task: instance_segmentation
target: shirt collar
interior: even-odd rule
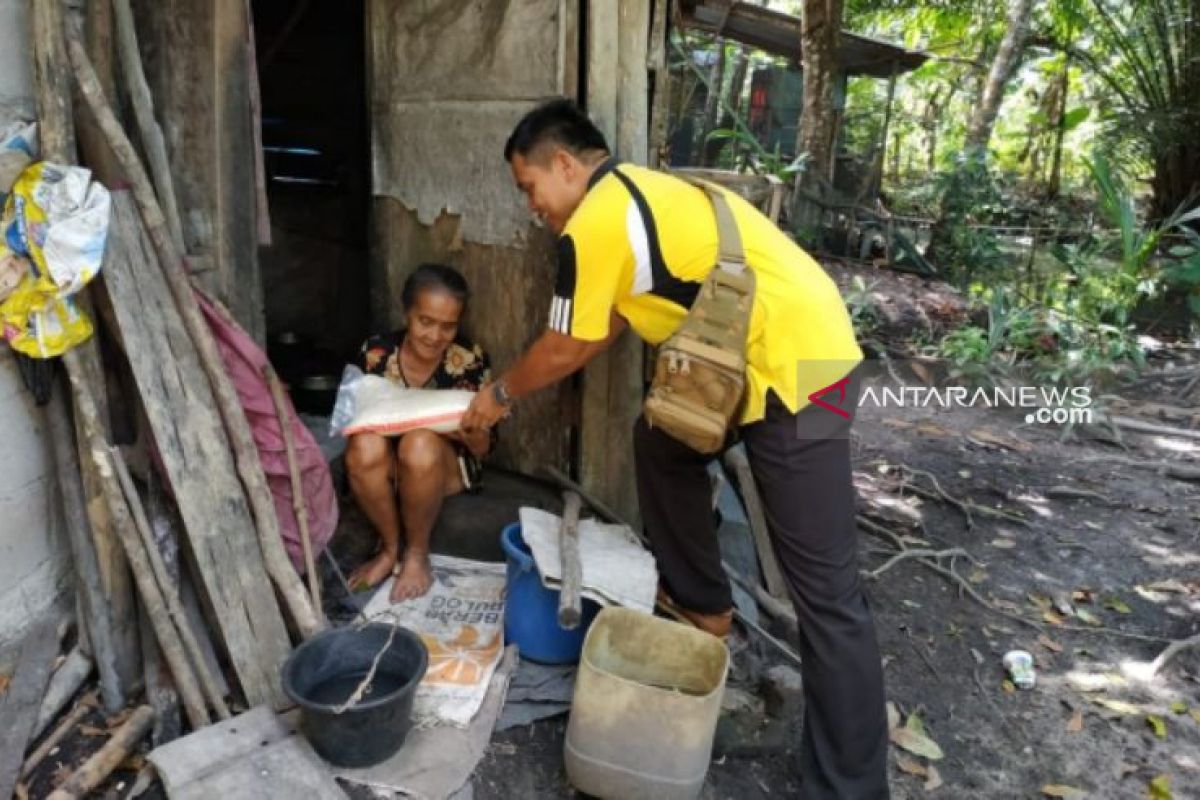
[[[609,157],[602,162],[596,169],[589,178],[587,185],[588,190],[592,189],[601,179],[614,170],[619,163],[615,157]]]

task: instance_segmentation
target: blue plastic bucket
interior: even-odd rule
[[[522,537],[520,523],[512,523],[504,528],[501,535],[501,545],[507,556],[507,578],[504,623],[505,640],[518,646],[521,657],[546,664],[569,664],[578,662],[587,630],[600,608],[594,601],[584,598],[582,602],[582,621],[575,630],[564,630],[556,621],[560,592],[544,587],[531,552]]]

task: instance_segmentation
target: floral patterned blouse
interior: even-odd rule
[[[457,338],[448,346],[442,362],[421,389],[456,389],[477,391],[492,379],[489,359],[481,347],[463,338]],[[360,349],[359,366],[365,373],[389,378],[408,386],[400,365],[400,350],[406,331],[371,336]],[[465,488],[471,490],[477,489],[481,468],[480,461],[462,444],[454,442]],[[496,436],[496,428],[492,428],[492,443],[494,447]]]

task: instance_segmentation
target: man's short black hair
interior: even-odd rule
[[[536,149],[545,144],[553,143],[577,156],[589,151],[610,151],[602,133],[580,109],[570,99],[558,98],[544,103],[527,113],[518,123],[505,144],[504,157],[509,163],[517,153],[526,159]]]

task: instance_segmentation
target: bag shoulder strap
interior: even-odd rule
[[[710,182],[686,176],[676,176],[703,190],[708,197],[714,209],[718,232],[718,265],[721,269],[739,276],[745,269],[745,260],[739,228],[722,190]]]

